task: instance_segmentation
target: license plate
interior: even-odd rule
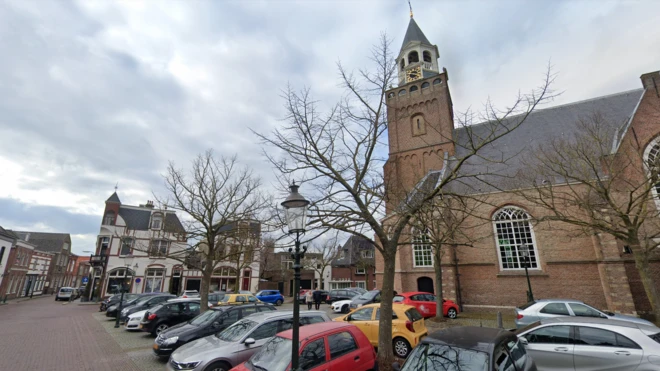
[[[159,348],[158,344],[154,344],[153,347],[154,350],[158,350]]]

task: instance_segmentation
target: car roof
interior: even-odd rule
[[[551,299],[539,299],[535,300],[536,303],[551,302],[567,302],[580,303],[585,304],[583,303],[585,302],[574,299],[570,299],[554,298],[555,299],[549,298]]]
[[[584,324],[605,325],[632,328],[637,328],[643,330],[660,332],[660,331],[657,327],[640,323],[606,318],[586,317],[574,317],[553,317],[540,320],[541,325],[558,324],[573,324],[577,325]]]
[[[322,336],[325,332],[330,332],[341,328],[345,328],[356,327],[350,323],[342,322],[336,322],[324,322],[307,325],[299,327],[299,337],[301,341],[307,338],[320,335]],[[277,334],[280,336],[288,339],[292,339],[292,329],[290,329]]]
[[[259,323],[278,318],[293,318],[293,311],[289,310],[285,311],[276,310],[276,311],[261,312],[249,315],[249,319]],[[300,317],[306,317],[314,315],[323,316],[327,316],[326,312],[320,311],[305,311],[300,313]]]
[[[202,300],[199,298],[175,298],[168,300],[167,303],[171,303],[188,302],[199,302]]]
[[[217,311],[224,310],[229,310],[235,308],[242,308],[252,306],[272,306],[272,305],[268,303],[259,302],[257,303],[248,303],[236,305],[218,305],[208,309],[213,310],[219,310]]]
[[[402,293],[398,293],[397,295],[394,296],[409,296],[421,294],[425,294],[434,295],[433,293],[427,292],[406,292]]]
[[[444,329],[431,333],[421,341],[427,343],[439,344],[468,349],[473,349],[491,353],[494,345],[502,340],[507,339],[516,341],[517,337],[511,332],[503,329],[471,326],[463,326]]]

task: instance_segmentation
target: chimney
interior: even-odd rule
[[[30,237],[30,232],[27,232],[25,236],[25,241],[28,242]]]
[[[145,207],[153,209],[154,207],[153,201],[152,200],[148,200],[145,206]]]
[[[660,71],[656,71],[641,75],[640,79],[641,79],[643,87],[647,90],[655,91],[656,96],[660,97]]]

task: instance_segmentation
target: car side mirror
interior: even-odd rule
[[[522,337],[519,338],[520,343],[524,345],[528,345],[528,340],[526,338]]]
[[[252,338],[247,338],[244,342],[245,346],[249,346],[255,344],[255,340]]]
[[[352,319],[352,315],[349,315],[345,317],[345,321],[351,321]]]
[[[398,362],[394,362],[392,365],[392,369],[395,371],[400,371],[401,367],[401,366]]]

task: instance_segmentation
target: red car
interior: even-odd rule
[[[402,303],[416,307],[423,317],[427,318],[436,316],[436,296],[433,294],[425,292],[408,292],[396,295],[393,299],[393,303]],[[459,311],[458,305],[454,302],[450,300],[443,299],[443,315],[452,319],[456,318]]]
[[[351,324],[342,322],[324,322],[304,326],[299,328],[300,342],[300,350],[299,367],[304,370],[311,371],[340,370],[361,371],[374,370],[376,366],[376,352],[365,335],[359,328]],[[247,361],[233,368],[232,371],[257,371],[261,370],[276,371],[284,371],[291,368],[292,330],[287,330],[278,334],[263,345],[260,350]]]

